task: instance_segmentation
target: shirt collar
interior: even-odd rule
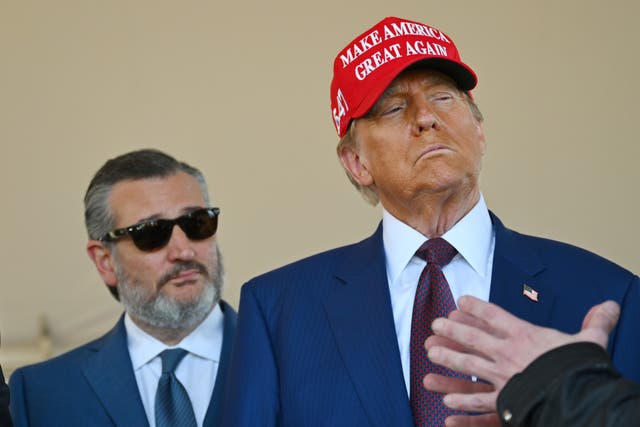
[[[178,347],[186,350],[190,353],[202,358],[217,362],[219,362],[222,343],[224,316],[218,303],[214,308],[200,324],[176,346],[170,347],[144,331],[134,323],[129,314],[125,314],[124,324],[127,334],[128,347],[134,371],[148,363],[165,349]]]
[[[481,277],[485,277],[487,273],[488,260],[490,255],[492,232],[492,224],[486,204],[481,193],[478,204],[442,236],[448,242],[456,248],[458,252]],[[390,283],[394,283],[405,268],[417,250],[425,241],[425,236],[393,216],[383,208],[383,240],[388,278]]]

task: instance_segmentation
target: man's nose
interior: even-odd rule
[[[182,260],[192,260],[195,256],[195,251],[193,247],[193,242],[189,239],[181,228],[176,224],[173,228],[171,237],[168,244],[167,243],[168,256],[171,261]]]
[[[425,131],[436,128],[438,125],[438,118],[430,104],[425,100],[418,100],[414,102],[413,111],[413,118],[414,124],[413,129],[415,134],[419,135]]]

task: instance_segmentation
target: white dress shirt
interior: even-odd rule
[[[419,277],[427,262],[415,256],[417,249],[427,240],[425,236],[393,216],[383,209],[383,241],[386,259],[386,266],[394,319],[406,388],[409,396],[410,384],[410,335],[413,304]],[[492,265],[495,243],[495,235],[487,207],[481,194],[479,201],[474,208],[441,237],[456,248],[458,252],[449,264],[442,269],[448,282],[455,302],[461,296],[467,294],[475,296],[485,301],[489,299]]]
[[[212,395],[216,379],[222,345],[224,316],[218,303],[211,312],[199,326],[174,347],[170,347],[145,332],[137,326],[126,313],[124,322],[127,334],[128,347],[139,391],[150,427],[155,427],[155,397],[159,379],[162,371],[162,364],[159,354],[166,349],[178,347],[188,351],[176,369],[175,375],[185,388],[191,401],[198,426],[202,427]]]

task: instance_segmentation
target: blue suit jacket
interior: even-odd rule
[[[359,243],[329,251],[297,262],[251,280],[242,289],[237,332],[226,391],[223,426],[333,426],[413,426],[409,401],[404,382],[387,281],[381,226],[373,236]],[[583,317],[591,306],[609,298],[622,305],[622,318],[613,333],[609,349],[616,365],[627,378],[640,382],[640,283],[638,277],[608,261],[584,250],[565,244],[520,234],[505,228],[496,217],[492,216],[496,238],[490,299],[516,315],[532,322],[573,333],[579,330]],[[539,291],[539,302],[534,302],[523,296],[523,283]]]
[[[128,350],[124,320],[122,316],[115,327],[102,337],[53,359],[16,370],[10,378],[11,400],[11,411],[16,427],[29,426],[63,427],[112,426],[141,427],[149,425],[140,396]],[[222,300],[221,305],[224,315],[224,332],[219,367],[212,397],[204,422],[205,426],[219,426],[224,384],[226,379],[237,319],[235,311]]]

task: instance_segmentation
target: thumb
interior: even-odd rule
[[[607,343],[609,334],[616,325],[620,315],[620,307],[615,301],[606,301],[591,308],[584,318],[580,335],[605,347]]]

